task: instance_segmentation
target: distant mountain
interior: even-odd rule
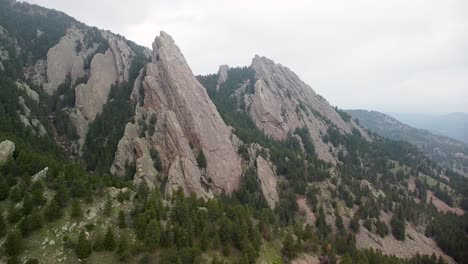
[[[458,113],[451,113],[442,115],[438,115],[421,113],[387,113],[391,116],[401,121],[414,127],[419,128],[426,129],[434,133],[447,136],[468,143],[468,114],[466,113],[456,112]]]
[[[373,132],[385,137],[395,140],[400,140],[409,142],[418,146],[433,160],[439,163],[441,166],[452,169],[465,174],[468,173],[468,145],[463,142],[444,136],[434,134],[427,130],[415,128],[405,124],[390,116],[376,111],[358,110],[346,110],[352,117],[358,119],[361,124]]]

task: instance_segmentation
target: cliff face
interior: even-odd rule
[[[215,194],[223,192],[230,193],[238,187],[241,179],[241,163],[231,139],[232,131],[226,126],[208,95],[206,91],[196,79],[179,49],[168,34],[162,32],[153,44],[152,60],[146,67],[135,84],[132,98],[137,102],[135,122],[128,124],[124,136],[119,145],[112,171],[117,174],[122,175],[126,164],[136,162],[137,171],[135,179],[142,178],[148,179],[154,183],[158,181],[166,182],[166,190],[170,192],[175,189],[181,188],[187,193],[193,192],[203,197],[209,197]],[[161,170],[167,175],[167,180],[148,175],[138,175],[146,171],[138,160],[142,157],[137,151],[132,158],[131,149],[137,146],[139,140],[143,141],[150,150],[157,150],[158,155],[162,162]],[[206,158],[206,168],[200,168],[197,159],[203,153]]]
[[[264,57],[256,56],[253,60],[250,68],[255,71],[255,80],[249,80],[254,82],[254,87],[253,91],[247,91],[248,85],[242,84],[235,93],[239,101],[244,101],[247,110],[258,128],[274,138],[280,140],[286,139],[289,133],[294,133],[296,128],[306,127],[309,131],[314,144],[316,152],[319,158],[326,161],[334,163],[337,161],[330,150],[334,146],[323,141],[323,136],[327,134],[327,129],[332,126],[337,128],[343,133],[352,133],[352,129],[355,128],[359,130],[363,136],[368,137],[366,132],[361,129],[353,120],[345,121],[335,109],[322,97],[314,92],[311,87],[304,83],[297,75],[287,68]],[[218,86],[227,78],[219,74]]]

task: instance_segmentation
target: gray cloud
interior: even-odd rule
[[[35,3],[63,11],[88,24],[115,31],[140,44],[150,46],[155,36],[161,29],[172,35],[184,53],[195,74],[214,73],[220,64],[239,65],[248,65],[255,54],[267,56],[290,68],[333,104],[343,108],[363,108],[391,112],[413,111],[418,112],[437,112],[468,111],[468,15],[468,2],[463,0],[404,0],[384,1],[362,0],[279,1],[265,0],[253,1],[249,0],[227,1],[211,0],[191,1],[185,0],[165,1],[136,0],[132,1],[99,1],[29,0]]]

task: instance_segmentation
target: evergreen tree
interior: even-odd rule
[[[297,255],[297,251],[296,242],[291,232],[288,232],[283,242],[283,246],[281,251],[284,256],[290,261]]]
[[[81,218],[83,216],[83,212],[81,206],[81,205],[78,199],[74,199],[72,202],[71,209],[71,214],[70,212],[71,217],[77,219],[77,218]]]
[[[159,245],[161,232],[161,228],[159,223],[155,220],[151,220],[147,225],[145,229],[145,239],[144,237],[145,246],[149,249],[154,249]]]
[[[201,149],[197,157],[197,163],[199,168],[206,169],[207,163],[206,158],[204,154],[203,149]]]
[[[22,211],[23,215],[25,215],[26,216],[31,214],[33,207],[33,201],[31,195],[27,194],[26,194],[23,200]]]
[[[21,219],[22,215],[21,210],[13,204],[10,204],[8,211],[8,216],[7,214],[8,222],[11,223],[16,223]]]
[[[60,218],[62,214],[62,209],[57,203],[55,200],[51,200],[51,201],[48,205],[44,210],[44,216],[47,221],[52,222]]]
[[[22,252],[23,248],[23,244],[22,239],[20,235],[17,231],[11,231],[7,236],[5,240],[4,245],[5,253],[10,256],[14,256],[17,255]]]
[[[91,244],[87,237],[85,232],[83,231],[81,231],[79,236],[78,243],[77,243],[75,251],[79,259],[84,259],[90,256],[92,252]]]
[[[29,216],[25,216],[27,217],[23,217],[19,224],[19,228],[22,236],[24,237],[28,237],[30,235],[31,231],[31,220]]]
[[[359,217],[357,213],[356,213],[350,221],[350,228],[353,232],[357,233],[358,232],[360,228]]]
[[[112,228],[112,227],[109,226],[105,235],[104,240],[104,249],[108,251],[114,251],[116,247],[116,242],[114,232]]]
[[[4,237],[6,234],[7,228],[4,217],[3,218],[3,213],[1,209],[0,210],[0,239]]]
[[[405,240],[406,235],[405,232],[405,220],[400,217],[396,212],[392,217],[390,223],[393,236],[398,240]]]
[[[118,254],[121,261],[123,261],[129,258],[131,254],[130,253],[130,248],[129,241],[128,237],[124,234],[121,234],[119,238],[118,246],[117,250],[117,254]]]
[[[60,207],[66,207],[68,204],[70,197],[68,189],[62,184],[61,184],[57,190],[54,196],[54,199]]]
[[[106,217],[110,217],[112,212],[112,201],[110,196],[108,195],[106,199],[105,207],[104,210],[104,214]]]
[[[120,229],[123,229],[127,227],[126,220],[125,212],[122,210],[119,211],[118,220],[118,225]]]
[[[9,191],[9,187],[4,178],[0,179],[0,201],[4,201],[7,197],[8,199]]]

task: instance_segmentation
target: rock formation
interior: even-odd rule
[[[71,83],[75,83],[77,79],[85,75],[84,66],[84,57],[93,52],[93,50],[86,50],[77,52],[77,45],[83,45],[84,40],[84,36],[80,29],[76,28],[70,28],[65,36],[61,38],[58,44],[57,44],[48,51],[46,63],[47,63],[47,82],[43,86],[44,91],[50,95],[54,93],[58,86],[65,82],[68,75],[71,79]]]
[[[12,142],[8,140],[6,140],[0,143],[0,164],[1,164],[5,163],[8,159],[12,157],[12,155],[15,150],[15,144]]]
[[[225,124],[208,96],[206,91],[195,78],[185,59],[173,40],[168,34],[162,32],[153,45],[152,60],[136,81],[132,97],[137,102],[135,122],[127,125],[124,136],[120,142],[112,169],[115,174],[124,175],[123,169],[128,164],[137,162],[136,180],[141,176],[138,166],[144,168],[147,163],[144,152],[134,151],[141,146],[146,146],[157,151],[162,162],[162,169],[167,177],[166,189],[169,193],[175,189],[181,188],[187,193],[193,192],[202,197],[209,197],[216,193],[226,192],[230,193],[238,187],[241,179],[241,163],[231,140],[232,132]],[[206,168],[198,168],[197,157],[203,150],[207,163]],[[148,171],[152,171],[151,165]]]
[[[335,163],[336,159],[329,150],[332,148],[331,144],[326,144],[322,138],[327,133],[327,129],[331,126],[338,128],[343,133],[351,133],[353,128],[360,130],[361,134],[367,138],[367,133],[351,120],[346,122],[332,106],[321,96],[315,93],[312,88],[303,82],[297,75],[287,68],[264,57],[255,56],[250,67],[255,71],[255,82],[253,92],[246,91],[247,83],[240,86],[236,92],[237,99],[245,102],[246,107],[257,127],[274,138],[280,140],[285,140],[289,133],[294,133],[296,128],[306,127],[309,131],[314,144],[316,153],[320,159],[330,162]],[[219,74],[219,78],[218,83],[225,81],[226,77]]]
[[[265,159],[260,156],[258,156],[256,160],[257,168],[257,173],[259,180],[261,189],[264,196],[270,208],[274,209],[279,198],[277,187],[277,177],[270,165]]]

